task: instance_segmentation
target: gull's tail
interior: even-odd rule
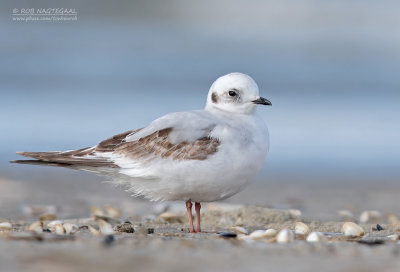
[[[11,163],[46,165],[52,166],[73,167],[117,167],[114,163],[103,157],[94,156],[92,152],[94,151],[94,147],[90,147],[77,150],[70,151],[38,152],[16,152],[16,154],[26,157],[34,159],[35,160],[19,160],[11,161]]]

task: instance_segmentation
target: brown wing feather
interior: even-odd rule
[[[167,128],[155,132],[147,136],[131,142],[125,142],[126,136],[137,132],[142,129],[128,131],[111,137],[101,142],[95,147],[63,152],[17,152],[17,154],[38,160],[33,162],[42,162],[51,163],[58,166],[69,165],[78,165],[96,167],[119,167],[106,158],[96,157],[96,153],[103,153],[112,152],[126,156],[135,160],[140,159],[152,160],[158,157],[165,158],[171,158],[174,160],[204,160],[210,155],[215,153],[220,143],[218,139],[207,137],[200,138],[193,142],[183,142],[176,144],[172,144],[169,138],[172,128]],[[16,162],[27,163],[27,161],[14,161]]]
[[[215,153],[220,143],[218,139],[207,137],[203,137],[193,142],[183,142],[176,144],[172,144],[169,138],[172,128],[167,128],[153,133],[136,141],[123,143],[116,148],[113,152],[120,154],[125,155],[135,160],[138,159],[148,158],[153,159],[159,156],[162,158],[171,158],[174,160],[205,160],[210,155]]]

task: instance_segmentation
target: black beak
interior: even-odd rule
[[[269,100],[262,97],[258,98],[258,99],[251,101],[256,104],[267,105],[271,106],[272,104]]]

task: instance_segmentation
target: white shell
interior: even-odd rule
[[[325,236],[320,232],[313,232],[315,231],[312,232],[307,236],[306,241],[309,242],[320,242],[324,240]]]
[[[254,240],[261,239],[266,237],[265,234],[265,230],[256,230],[252,232],[249,236],[249,238]]]
[[[8,222],[3,222],[1,223],[0,224],[0,230],[11,230],[12,228],[12,224]]]
[[[254,242],[254,240],[247,235],[243,234],[238,234],[237,238],[238,240],[242,240],[248,242]]]
[[[89,225],[88,228],[91,233],[96,236],[100,235],[100,232],[96,229]]]
[[[347,210],[341,210],[337,212],[339,213],[338,214],[340,218],[347,221],[350,220],[354,220],[355,216],[354,215],[351,211]]]
[[[278,231],[274,229],[267,229],[264,234],[265,237],[270,238],[275,237],[278,233]]]
[[[286,229],[282,229],[277,235],[277,242],[280,243],[288,243],[293,241],[294,239],[294,232],[292,230]]]
[[[390,226],[391,225],[396,225],[400,224],[399,220],[398,220],[397,216],[393,215],[395,214],[390,213],[386,213],[385,215]]]
[[[121,214],[119,210],[116,208],[109,205],[106,205],[104,208],[107,216],[114,218],[119,218]]]
[[[365,211],[361,213],[359,220],[359,222],[364,224],[367,223],[378,223],[380,222],[382,218],[382,214],[378,211],[371,210],[369,211]]]
[[[66,233],[67,235],[76,233],[79,229],[79,227],[77,225],[69,223],[64,223],[63,226],[65,231],[65,235]]]
[[[56,224],[55,227],[55,233],[58,235],[63,235],[65,234],[65,230],[63,226],[64,225],[58,224]]]
[[[302,214],[302,212],[300,210],[296,209],[289,209],[288,211],[292,216],[296,217],[300,217]]]
[[[35,221],[37,222],[33,222],[31,225],[30,224],[27,228],[28,231],[32,231],[36,233],[42,233],[43,231],[43,222],[41,221]]]
[[[399,235],[397,234],[391,234],[393,235],[388,235],[386,238],[389,240],[395,240],[393,241],[399,240]]]
[[[249,234],[247,229],[244,228],[239,226],[234,226],[236,227],[232,227],[232,231],[233,230],[238,234],[244,234],[248,235]]]
[[[310,229],[305,223],[301,222],[296,222],[295,225],[295,234],[306,235],[307,235],[311,232]]]
[[[92,206],[90,207],[91,213],[93,216],[100,215],[98,216],[103,216],[105,215],[104,211],[100,208],[96,206]]]
[[[47,228],[52,232],[55,232],[56,228],[56,225],[62,225],[63,223],[63,221],[59,220],[56,220],[52,221],[47,224]]]
[[[103,220],[99,220],[99,226],[101,234],[107,235],[111,235],[115,233],[112,227],[112,225]]]
[[[363,229],[358,225],[352,222],[347,222],[343,224],[342,229],[342,233],[346,236],[351,236],[356,237],[363,236],[365,233]]]

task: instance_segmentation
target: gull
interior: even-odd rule
[[[170,113],[155,120],[146,127],[125,132],[111,137],[92,147],[69,151],[39,152],[17,152],[17,154],[33,159],[13,161],[19,163],[28,163],[67,167],[69,168],[94,172],[100,175],[111,177],[113,182],[125,185],[134,196],[142,196],[152,201],[185,201],[188,216],[190,233],[201,232],[200,219],[201,203],[223,200],[243,190],[255,177],[263,167],[269,148],[269,136],[267,126],[256,112],[257,105],[271,105],[271,101],[259,96],[258,84],[249,76],[242,73],[231,73],[218,78],[209,89],[206,105],[203,110]],[[192,201],[195,205],[196,219],[196,229],[193,225],[192,210]]]

